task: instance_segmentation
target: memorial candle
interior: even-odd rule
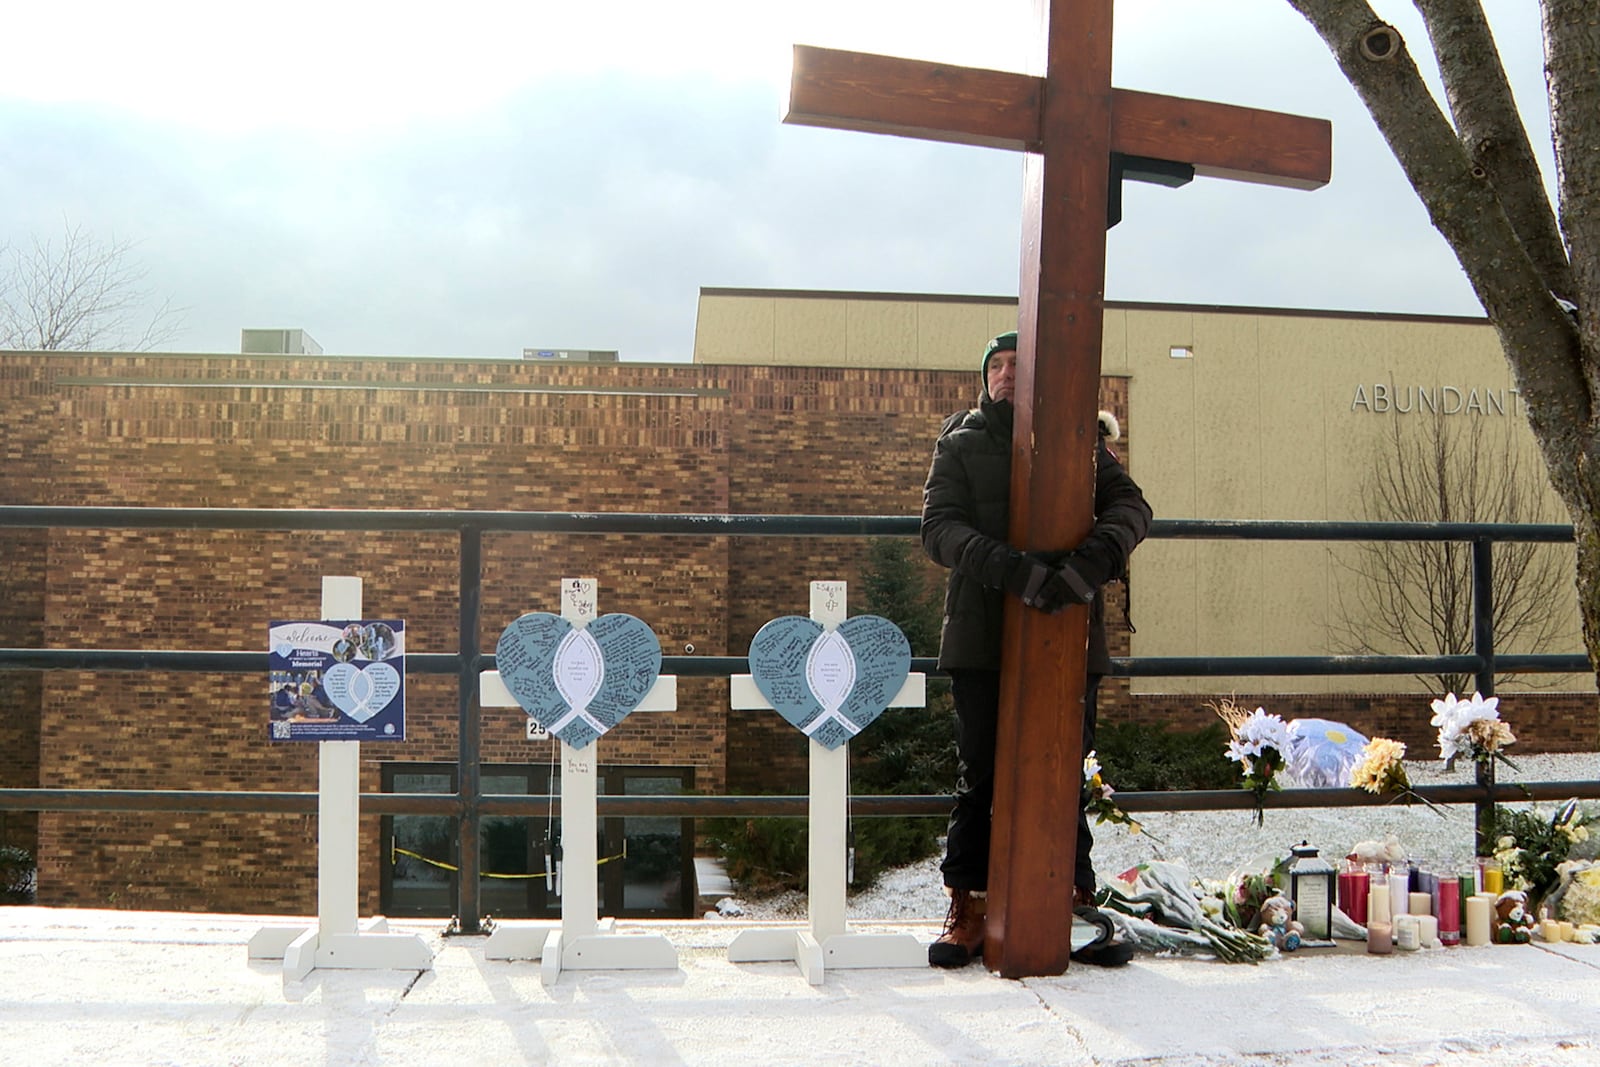
[[[1352,858],[1348,858],[1345,866],[1339,874],[1339,907],[1353,922],[1364,926],[1367,921],[1367,903],[1370,889],[1369,884],[1369,877],[1364,867]]]
[[[1388,881],[1390,895],[1389,908],[1391,917],[1397,916],[1409,913],[1409,872],[1404,869],[1393,869],[1389,872]]]
[[[1430,899],[1427,913],[1435,916],[1439,915],[1439,886],[1441,879],[1438,873],[1433,868],[1425,868],[1422,874],[1422,891],[1428,894]]]
[[[1496,897],[1504,891],[1503,878],[1503,872],[1498,861],[1486,858],[1480,860],[1481,892]]]
[[[1376,923],[1387,925],[1391,919],[1390,903],[1391,897],[1388,887],[1386,874],[1380,870],[1370,873],[1369,892],[1367,910],[1367,919],[1368,925]]]
[[[1476,894],[1466,900],[1466,945],[1471,946],[1484,946],[1490,944],[1490,928],[1491,898],[1486,894]]]
[[[1442,877],[1439,881],[1439,904],[1437,914],[1440,940],[1446,947],[1459,945],[1462,899],[1459,895],[1460,891],[1460,883],[1455,877]]]
[[[1412,951],[1420,948],[1420,932],[1418,916],[1407,914],[1395,917],[1392,934],[1395,949],[1403,951]]]
[[[1367,951],[1372,954],[1390,954],[1393,948],[1391,930],[1391,926],[1387,923],[1374,922],[1368,925]]]

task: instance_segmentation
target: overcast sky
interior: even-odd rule
[[[65,220],[102,240],[132,241],[153,293],[186,309],[173,351],[237,352],[240,327],[304,327],[329,353],[517,358],[525,346],[616,349],[629,360],[688,360],[700,286],[1015,295],[1018,283],[1021,162],[1016,153],[782,124],[792,44],[807,43],[1009,70],[1024,69],[1032,0],[577,0],[430,4],[295,0],[266,5],[52,1],[8,9],[0,74],[0,243],[59,237]],[[1108,299],[1477,315],[1477,301],[1322,42],[1284,0],[1118,0],[1114,43],[1115,85],[1328,118],[1334,123],[1333,183],[1313,193],[1201,179],[1180,190],[1128,184],[1123,222],[1109,233]],[[1542,160],[1550,157],[1537,12],[1530,0],[1488,0],[1487,8]],[[1409,2],[1374,4],[1425,56],[1427,39]]]

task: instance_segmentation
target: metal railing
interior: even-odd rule
[[[479,822],[485,816],[559,815],[559,797],[481,792],[478,675],[494,667],[494,658],[480,649],[482,538],[487,533],[828,537],[916,536],[916,517],[489,512],[478,511],[0,506],[0,528],[452,532],[459,537],[458,651],[407,654],[408,671],[457,677],[459,787],[455,794],[382,793],[361,795],[361,813],[443,815],[459,821],[458,929],[479,932]],[[1156,539],[1311,541],[1462,541],[1472,545],[1474,624],[1472,654],[1431,656],[1374,655],[1115,658],[1112,674],[1123,677],[1217,677],[1471,673],[1483,694],[1492,695],[1496,673],[1589,673],[1585,655],[1499,654],[1495,647],[1492,595],[1493,545],[1497,542],[1571,543],[1574,531],[1563,525],[1394,523],[1249,520],[1156,520],[1149,535]],[[0,811],[119,811],[315,813],[316,792],[0,788]],[[146,671],[267,673],[268,652],[218,651],[0,648],[0,670]],[[599,816],[803,816],[809,808],[806,796],[629,796],[600,796]],[[1480,844],[1495,802],[1600,797],[1600,781],[1497,784],[1491,768],[1472,785],[1422,786],[1415,791],[1433,804],[1475,804]],[[1118,803],[1129,812],[1249,809],[1257,802],[1243,790],[1118,792]],[[852,796],[851,815],[946,815],[952,799],[949,795]],[[1295,789],[1266,796],[1270,808],[1377,806],[1389,799],[1352,789]],[[747,659],[733,656],[663,656],[662,673],[687,677],[725,677],[748,670]],[[918,657],[911,669],[938,675],[935,659]]]

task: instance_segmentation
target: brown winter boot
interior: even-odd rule
[[[942,935],[929,945],[928,956],[930,965],[945,968],[963,967],[981,955],[984,942],[986,905],[986,893],[979,891],[948,889],[951,901]]]

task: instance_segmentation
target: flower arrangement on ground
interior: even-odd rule
[[[1592,816],[1579,809],[1576,799],[1569,799],[1547,819],[1534,807],[1527,809],[1495,808],[1495,825],[1496,836],[1495,857],[1500,862],[1509,886],[1527,893],[1529,914],[1538,918],[1542,902],[1556,887],[1561,878],[1560,866],[1569,859],[1575,847],[1589,841]]]
[[[1095,751],[1091,750],[1083,760],[1084,780],[1085,810],[1094,816],[1097,825],[1108,822],[1126,826],[1130,833],[1137,834],[1144,833],[1154,841],[1160,841],[1145,831],[1143,825],[1123,809],[1112,799],[1115,793],[1113,787],[1104,781],[1103,772]]]
[[[1516,771],[1515,765],[1504,755],[1503,749],[1516,740],[1509,727],[1499,717],[1497,697],[1485,698],[1475,691],[1470,699],[1458,699],[1454,693],[1447,694],[1446,698],[1430,702],[1433,713],[1431,724],[1438,728],[1438,743],[1446,771],[1451,770],[1459,757],[1466,756],[1485,769],[1497,759]]]
[[[1407,749],[1405,743],[1386,738],[1376,737],[1369,740],[1362,750],[1358,761],[1351,770],[1349,783],[1351,787],[1364,790],[1375,795],[1389,795],[1408,804],[1420,800],[1438,814],[1445,815],[1441,808],[1419,795],[1414,789],[1404,766],[1404,759]]]
[[[1579,925],[1600,925],[1600,862],[1568,860],[1557,867],[1563,884],[1548,899],[1558,918]],[[1583,940],[1593,943],[1592,936]]]
[[[1254,821],[1259,826],[1264,825],[1264,798],[1268,792],[1282,789],[1276,777],[1286,764],[1289,745],[1288,726],[1280,716],[1266,713],[1262,706],[1249,714],[1229,698],[1209,706],[1228,724],[1232,737],[1225,750],[1227,757],[1241,765],[1243,787],[1255,797]]]
[[[1225,915],[1206,905],[1213,899],[1183,863],[1151,860],[1106,883],[1102,909],[1113,918],[1121,935],[1150,952],[1181,955],[1210,955],[1226,962],[1257,962],[1276,953],[1273,943],[1253,931],[1236,927]]]
[[[1218,919],[1228,925],[1245,930],[1253,930],[1259,925],[1262,908],[1266,900],[1281,892],[1280,886],[1287,884],[1289,855],[1277,858],[1261,869],[1240,868],[1230,873],[1221,881],[1205,881],[1201,883],[1203,906]]]

